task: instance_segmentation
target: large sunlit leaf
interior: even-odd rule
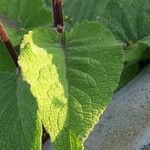
[[[97,22],[84,22],[75,26],[70,32],[66,33],[66,41],[65,45],[60,43],[60,35],[56,34],[53,30],[42,28],[33,31],[26,35],[21,46],[21,54],[19,58],[19,63],[22,70],[24,79],[31,85],[31,90],[34,96],[37,97],[41,118],[44,126],[50,135],[53,142],[58,150],[79,150],[83,149],[83,142],[93,127],[98,121],[99,117],[103,112],[108,104],[113,92],[116,88],[118,84],[121,71],[122,71],[123,61],[121,46],[121,44],[117,42],[112,33]]]
[[[41,123],[39,119],[38,106],[36,102],[36,99],[32,96],[30,91],[30,87],[26,82],[21,79],[20,74],[19,77],[15,73],[1,72],[0,73],[0,149],[3,150],[40,150],[41,148],[41,133],[42,127]]]

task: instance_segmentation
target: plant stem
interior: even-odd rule
[[[7,34],[7,33],[4,28],[1,22],[0,23],[0,39],[3,43],[7,49],[14,62],[15,66],[18,68],[19,67],[18,62],[16,50],[14,48]]]
[[[53,8],[53,12],[54,22],[54,26],[56,29],[58,33],[62,33],[63,31],[63,27],[64,25],[63,20],[62,5],[62,0],[52,0]]]

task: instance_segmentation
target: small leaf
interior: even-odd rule
[[[0,149],[3,150],[40,150],[41,148],[41,130],[42,126],[41,123],[39,119],[38,108],[36,101],[31,94],[29,85],[23,81],[22,81],[21,77],[18,77],[14,74],[16,73],[0,72],[0,137]]]
[[[132,64],[133,63],[129,64],[125,65],[125,66],[120,78],[119,87],[116,89],[118,90],[124,86],[132,79],[140,72],[140,67],[138,63],[134,63]]]
[[[150,47],[150,35],[142,39],[140,43],[146,46],[146,47]]]
[[[146,46],[142,44],[142,45],[139,43],[137,43],[133,45],[128,47],[127,50],[124,51],[124,60],[127,62],[134,63],[132,62],[137,62],[142,58],[142,54],[143,54],[146,48]]]
[[[112,33],[97,22],[88,22],[86,21],[76,26],[68,33],[66,33],[66,44],[62,46],[60,43],[60,37],[54,31],[43,28],[36,30],[34,30],[25,36],[22,45],[21,54],[19,58],[19,63],[22,69],[24,79],[31,85],[31,90],[34,96],[37,97],[42,123],[50,135],[53,142],[58,150],[79,150],[83,149],[83,142],[98,121],[100,114],[101,116],[111,98],[113,92],[117,87],[122,69],[123,65],[123,57],[120,43],[116,41]]]
[[[148,57],[149,55],[146,57],[142,55],[144,55],[148,52],[149,53],[148,47],[149,49],[150,47],[150,36],[148,36],[144,38],[138,41],[136,41],[138,42],[128,47],[127,50],[124,51],[124,57],[125,61],[130,62],[130,63],[137,62],[141,60],[148,59],[150,59],[150,57]]]

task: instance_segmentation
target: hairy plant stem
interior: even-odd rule
[[[53,8],[53,14],[54,22],[54,26],[56,29],[58,33],[62,33],[63,31],[64,21],[63,20],[62,5],[62,0],[52,0]]]
[[[54,23],[54,27],[59,34],[60,32],[60,40],[61,46],[63,49],[64,50],[65,50],[66,36],[66,35],[64,31],[64,22],[63,17],[62,4],[62,0],[52,0],[53,8],[53,13]]]
[[[16,51],[11,42],[8,36],[6,31],[3,26],[1,22],[0,23],[0,39],[3,43],[7,49],[10,55],[11,56],[16,67],[19,68],[18,62],[17,55]]]

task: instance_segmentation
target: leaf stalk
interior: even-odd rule
[[[3,43],[7,49],[10,55],[13,60],[14,63],[17,68],[19,68],[17,55],[16,51],[11,42],[6,31],[3,26],[1,22],[0,23],[0,39]]]

